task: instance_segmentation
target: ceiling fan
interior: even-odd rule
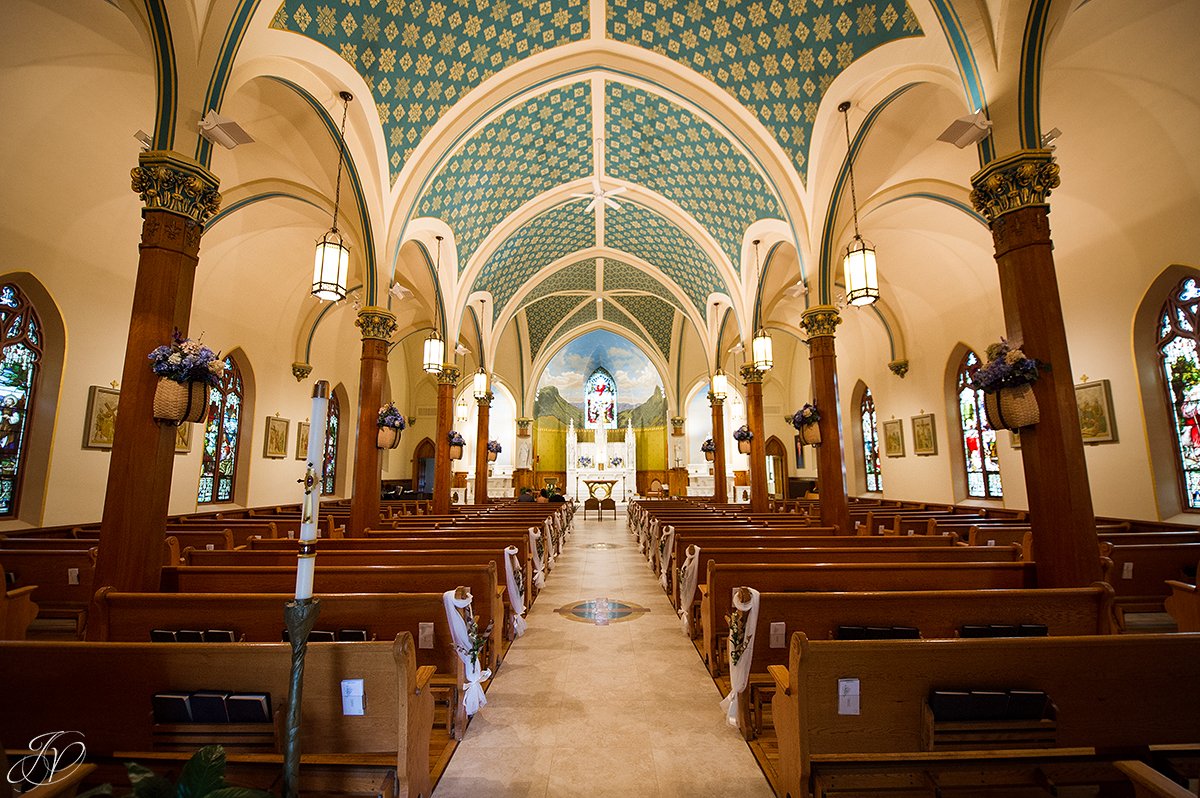
[[[590,201],[585,210],[591,212],[602,200],[606,206],[618,210],[622,207],[612,198],[628,190],[626,186],[620,186],[607,190],[602,188],[599,178],[595,177],[593,183],[593,190],[589,193],[575,193],[571,194],[572,199],[589,199]]]

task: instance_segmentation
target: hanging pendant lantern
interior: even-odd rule
[[[727,397],[728,391],[728,382],[727,375],[719,368],[713,376],[711,383],[711,391],[714,398],[722,402]]]
[[[422,370],[430,374],[440,374],[445,360],[445,344],[438,331],[438,314],[437,305],[434,304],[434,321],[433,328],[425,340],[423,349]],[[440,274],[440,250],[443,237],[439,235],[435,237],[437,242],[437,250],[435,274]]]
[[[339,158],[335,186],[335,202],[332,217],[331,229],[319,239],[316,246],[311,294],[322,301],[338,301],[345,298],[348,273],[349,249],[338,230],[337,226],[340,203],[340,181],[344,160],[345,145],[344,136],[349,103],[353,98],[349,92],[343,91],[338,94],[344,104],[343,117],[338,139]]]
[[[760,371],[769,371],[773,366],[773,342],[769,333],[764,329],[760,329],[752,340],[752,362],[755,368]]]
[[[844,254],[844,282],[847,300],[851,305],[860,306],[870,305],[880,298],[875,248],[870,243],[862,238],[859,231],[856,193],[848,118],[849,102],[843,102],[837,108],[844,116],[847,145],[847,151],[853,215],[854,235]]]

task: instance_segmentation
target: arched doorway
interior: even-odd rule
[[[431,439],[426,437],[415,448],[413,456],[412,481],[412,489],[422,498],[431,498],[433,493],[436,449]]]
[[[768,440],[765,447],[767,470],[767,483],[769,497],[778,499],[787,498],[787,449],[777,436],[771,436]]]

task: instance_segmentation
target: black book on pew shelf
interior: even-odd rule
[[[892,639],[920,639],[920,633],[919,628],[898,626],[892,628]]]
[[[150,633],[151,642],[176,642],[177,640],[176,632],[172,630],[158,629],[152,629]]]
[[[856,626],[838,625],[836,632],[836,638],[839,640],[861,640],[865,638],[866,631],[864,627]]]
[[[338,641],[344,642],[359,641],[368,641],[368,631],[361,629],[343,629],[338,631],[337,636]]]
[[[237,638],[233,630],[208,629],[203,634],[204,642],[237,642]]]
[[[1031,719],[1035,720],[1045,718],[1048,701],[1048,697],[1043,691],[1019,690],[1010,690],[1007,711],[1007,717],[1018,720]]]
[[[997,720],[1006,717],[1008,698],[1008,693],[997,691],[971,691],[971,719],[976,720]]]
[[[225,723],[230,722],[226,703],[230,693],[222,691],[198,691],[191,694],[190,705],[194,722],[201,723]]]
[[[965,638],[984,638],[993,636],[989,626],[983,625],[963,625],[960,630],[960,637]]]
[[[990,632],[990,636],[998,638],[1005,637],[1014,637],[1018,636],[1018,627],[1014,625],[1002,624],[993,624],[989,626]]]
[[[336,636],[333,631],[323,630],[314,630],[309,633],[308,642],[336,642]]]
[[[154,719],[156,723],[185,723],[193,721],[190,703],[190,694],[181,692],[155,693],[152,698]]]
[[[270,693],[233,693],[228,696],[225,703],[227,709],[229,722],[236,723],[251,723],[270,722],[271,718]]]
[[[1021,624],[1018,628],[1018,636],[1025,637],[1043,637],[1048,636],[1048,629],[1046,625],[1042,624]]]
[[[928,700],[929,706],[936,721],[959,721],[971,719],[971,697],[969,693],[961,691],[948,691],[936,690],[931,692]]]
[[[176,641],[186,643],[199,643],[204,642],[204,633],[199,630],[187,630],[181,629],[176,632]]]

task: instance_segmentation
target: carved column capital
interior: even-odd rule
[[[521,417],[516,419],[518,437],[528,437],[531,432],[532,418],[525,417]]]
[[[991,224],[1005,214],[1027,207],[1045,206],[1052,190],[1060,185],[1059,168],[1049,150],[1022,150],[1009,156],[990,163],[972,177],[971,181],[973,188],[970,197],[973,206]]]
[[[839,311],[836,307],[827,305],[819,305],[808,309],[802,314],[800,324],[810,338],[826,336],[831,337],[835,335],[837,325],[842,322]]]
[[[767,372],[758,368],[753,364],[746,364],[741,367],[740,372],[742,380],[745,385],[756,384],[761,384]]]
[[[291,372],[298,382],[301,382],[307,378],[311,373],[313,368],[310,363],[294,362],[291,366]]]
[[[461,374],[460,369],[456,366],[452,364],[443,364],[442,368],[437,375],[439,385],[447,384],[452,385],[456,385]]]
[[[909,369],[909,361],[906,359],[900,359],[889,362],[888,366],[892,373],[903,379],[906,375]]]
[[[219,179],[197,162],[177,152],[161,150],[140,152],[137,167],[131,170],[131,187],[144,203],[146,209],[161,210],[185,217],[200,225],[205,224],[220,208]]]
[[[360,309],[354,324],[361,329],[363,340],[373,339],[387,342],[397,329],[396,316],[384,308],[373,306],[367,306]]]
[[[482,397],[476,397],[477,405],[480,407],[490,407],[494,398],[494,392],[489,391]]]
[[[681,416],[675,416],[670,418],[670,422],[672,427],[672,435],[676,436],[680,436],[684,434],[685,418]]]
[[[707,395],[710,405],[714,407],[718,407],[722,406],[725,400],[724,398],[718,397],[711,392]]]

